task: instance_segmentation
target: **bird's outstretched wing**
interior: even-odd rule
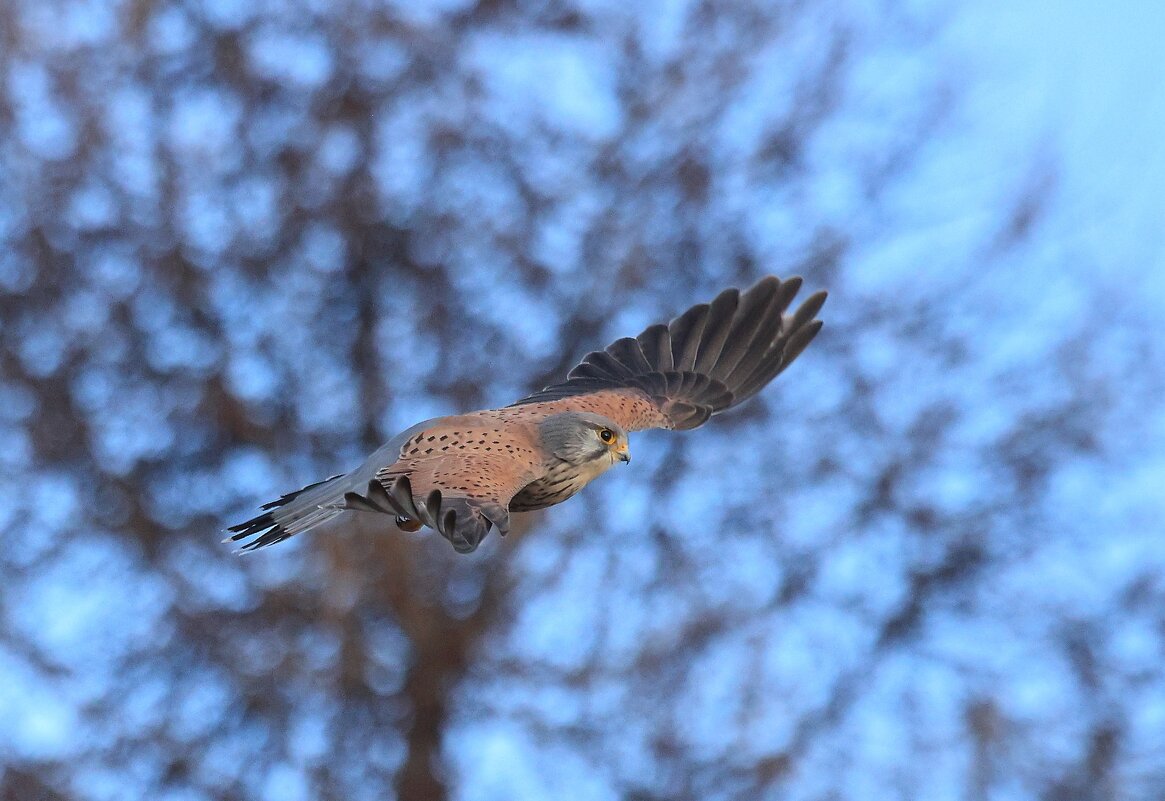
[[[513,405],[541,404],[564,409],[583,409],[603,414],[629,430],[657,427],[681,430],[695,428],[716,414],[749,399],[790,365],[815,337],[823,323],[814,319],[828,295],[823,290],[810,296],[792,314],[786,313],[803,280],[798,276],[782,281],[769,275],[744,292],[734,289],[725,290],[709,303],[697,304],[666,324],[651,325],[636,337],[619,339],[602,351],[591,352],[571,371],[564,382],[551,385]]]

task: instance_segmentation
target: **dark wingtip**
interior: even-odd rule
[[[795,312],[790,327],[794,329],[814,319],[823,306],[828,296],[827,291],[821,290],[808,297]]]
[[[806,349],[824,325],[821,320],[814,320],[795,332],[790,338],[782,355],[782,365],[779,372],[782,372],[797,359],[800,354]]]

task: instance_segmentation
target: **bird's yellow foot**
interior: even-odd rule
[[[422,525],[420,522],[407,517],[397,516],[395,521],[397,526],[402,530],[408,532],[415,532],[419,530]]]

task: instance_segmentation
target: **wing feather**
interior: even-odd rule
[[[605,350],[618,361],[627,371],[627,375],[634,376],[652,372],[655,368],[650,364],[645,356],[637,338],[625,337],[617,340]]]
[[[666,371],[673,369],[672,342],[670,331],[666,324],[655,324],[644,330],[637,338],[640,344],[644,357],[659,370]]]
[[[723,291],[712,301],[703,333],[692,369],[695,373],[710,375],[716,365],[725,344],[732,331],[732,326],[739,301],[739,290],[732,288]]]
[[[709,303],[696,304],[666,324],[654,324],[634,338],[620,338],[605,349],[587,354],[562,383],[551,385],[513,405],[548,404],[548,409],[585,409],[605,414],[629,430],[651,427],[690,429],[751,397],[789,366],[817,335],[822,323],[815,319],[827,296],[821,291],[807,298],[791,315],[786,313],[803,282],[797,275],[784,281],[768,275],[746,291],[726,289]]]
[[[674,369],[681,372],[693,369],[697,353],[710,308],[708,304],[698,304],[671,321],[668,326],[672,341],[673,363]]]

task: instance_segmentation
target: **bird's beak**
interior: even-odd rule
[[[622,445],[616,452],[617,458],[624,463],[629,463],[631,460],[631,456],[626,445]]]

